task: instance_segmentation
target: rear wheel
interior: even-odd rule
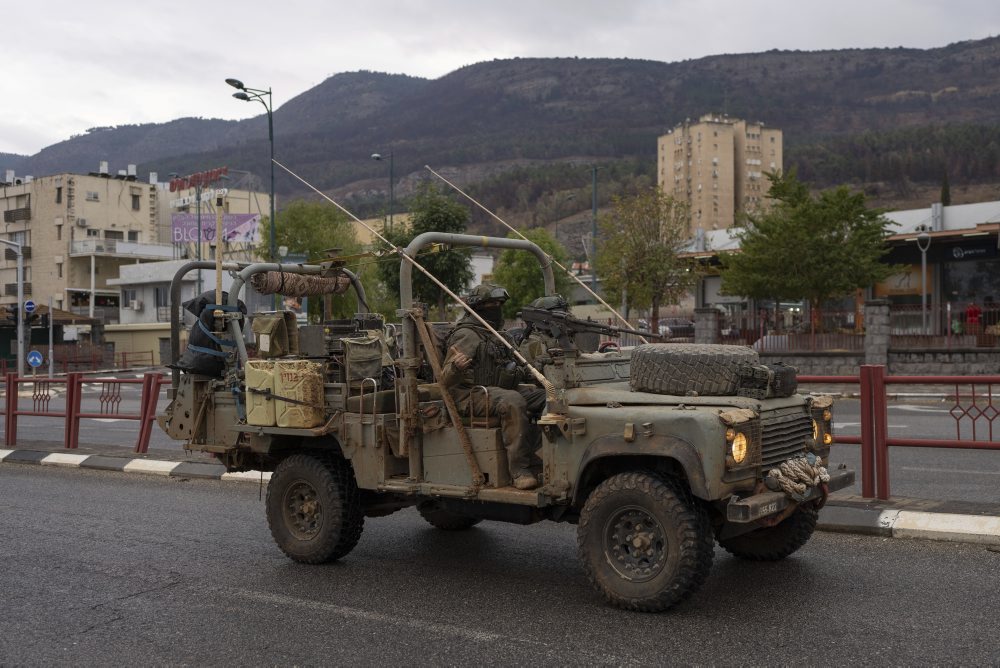
[[[417,509],[423,519],[436,528],[449,531],[459,531],[466,530],[480,523],[481,519],[454,512],[446,508],[438,500],[428,499],[419,503]]]
[[[704,583],[712,563],[714,543],[706,512],[679,481],[650,472],[636,471],[616,475],[606,480],[591,493],[581,513],[578,528],[578,547],[581,563],[592,584],[613,606],[640,611],[655,612],[664,610],[686,599]]]
[[[347,554],[356,546],[363,528],[364,515],[350,463],[338,455],[329,454],[319,455],[296,454],[284,459],[273,473],[267,489],[266,508],[268,522],[273,538],[282,552],[295,561],[314,564],[337,560]]]
[[[801,506],[790,516],[775,526],[763,528],[744,534],[723,540],[719,540],[719,544],[728,552],[740,558],[755,561],[775,561],[783,559],[796,551],[808,542],[814,532],[818,519],[818,511],[812,504]]]

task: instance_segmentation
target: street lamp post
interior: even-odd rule
[[[13,248],[16,255],[17,313],[17,377],[24,377],[24,372],[25,355],[24,344],[24,272],[22,244],[10,240],[0,239],[0,243],[4,244]],[[9,387],[7,391],[14,391]]]
[[[917,237],[917,244],[921,254],[921,280],[922,330],[924,335],[928,335],[927,300],[927,253],[932,239],[926,229],[922,229]]]
[[[388,224],[388,230],[391,231],[393,227],[394,197],[394,155],[391,150],[388,155],[389,159],[389,201]],[[376,161],[381,161],[384,157],[378,153],[372,153],[371,158]]]
[[[598,166],[592,164],[591,168],[592,174],[592,229],[591,252],[591,268],[592,290],[597,293],[596,259],[597,255],[597,176]]]
[[[273,110],[272,93],[270,87],[268,90],[248,88],[239,79],[227,78],[226,83],[241,91],[233,94],[234,98],[244,101],[258,101],[263,105],[267,113],[268,125],[268,133],[270,148],[270,229],[269,258],[271,262],[277,262],[278,258],[276,246],[274,155]],[[264,97],[268,98],[266,103]]]

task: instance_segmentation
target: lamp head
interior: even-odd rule
[[[225,79],[226,83],[235,88],[242,90],[245,88],[243,82],[237,79],[233,78]]]
[[[370,155],[372,159],[378,161],[382,159],[382,155],[378,153],[374,153]]]
[[[241,91],[233,94],[233,97],[240,100],[245,101],[250,101],[251,99],[246,93]]]

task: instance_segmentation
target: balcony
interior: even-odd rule
[[[4,292],[5,296],[17,296],[18,292],[17,289],[17,283],[6,283],[4,286]],[[23,285],[24,294],[29,297],[32,293],[32,286],[30,282],[25,282]]]
[[[31,221],[31,212],[29,207],[24,207],[22,208],[12,209],[4,211],[4,223],[11,223],[19,221]]]
[[[85,256],[96,255],[116,257],[134,257],[150,259],[174,259],[174,247],[170,244],[145,243],[112,239],[95,239],[72,241],[70,252],[70,256]]]

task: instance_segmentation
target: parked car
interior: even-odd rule
[[[661,334],[667,335],[673,338],[693,338],[695,331],[695,323],[685,318],[670,317],[672,318],[661,318],[659,326],[659,330]]]

